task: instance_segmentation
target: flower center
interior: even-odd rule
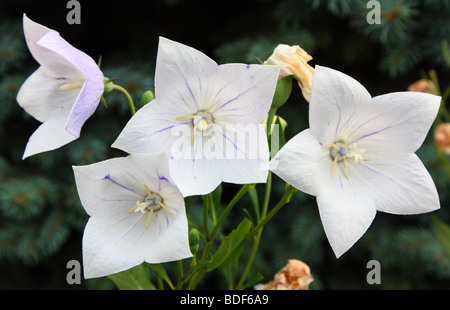
[[[193,115],[189,115],[178,117],[177,116],[176,120],[187,119],[192,119],[193,128],[191,135],[191,146],[194,142],[194,137],[197,132],[202,134],[211,135],[211,130],[213,130],[215,135],[217,133],[216,128],[213,121],[213,116],[210,112],[211,108],[217,104],[221,100],[217,100],[215,103],[210,106],[204,111],[200,111]]]
[[[173,212],[164,205],[162,197],[157,193],[153,193],[149,190],[147,186],[144,185],[146,190],[147,195],[144,197],[143,201],[137,201],[135,206],[129,209],[126,213],[130,213],[134,211],[135,212],[148,213],[146,222],[145,227],[147,228],[150,220],[154,212],[156,212],[163,209],[170,214]]]
[[[333,164],[331,174],[333,176],[338,162],[344,162],[346,174],[347,178],[349,178],[347,158],[353,158],[356,163],[363,161],[367,161],[368,158],[363,157],[362,153],[364,153],[366,149],[360,148],[359,150],[355,142],[354,144],[348,145],[348,141],[351,135],[350,135],[346,141],[342,140],[339,140],[333,143],[329,143],[330,149],[330,156],[333,160]]]
[[[199,112],[194,116],[193,121],[193,123],[194,129],[201,133],[208,132],[212,129],[214,125],[212,119],[212,115],[208,112]]]

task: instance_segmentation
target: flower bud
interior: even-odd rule
[[[141,101],[141,106],[143,106],[145,105],[154,99],[154,94],[151,90],[147,90],[143,95]]]
[[[192,228],[189,233],[189,243],[192,254],[194,254],[198,251],[199,247],[199,233],[197,229],[193,228]]]
[[[291,93],[292,87],[292,77],[288,76],[282,79],[278,80],[271,108],[276,110],[280,107],[285,104],[285,103],[288,99]]]

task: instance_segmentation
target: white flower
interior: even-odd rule
[[[204,54],[190,47],[164,38],[160,38],[156,65],[155,82],[155,99],[143,107],[133,116],[112,146],[130,153],[150,153],[168,149],[171,156],[170,166],[172,175],[184,196],[210,193],[221,181],[242,184],[249,183],[266,182],[269,156],[267,141],[262,124],[270,108],[278,77],[279,69],[274,66],[235,64],[219,65]]]
[[[83,206],[90,217],[85,229],[82,241],[84,273],[86,278],[100,277],[119,272],[131,268],[144,262],[153,263],[159,263],[183,259],[192,256],[189,248],[188,227],[183,196],[173,182],[169,174],[168,157],[166,152],[161,153],[132,155],[124,158],[116,158],[85,166],[73,166],[78,193]]]
[[[311,98],[309,117],[310,127],[292,138],[280,151],[271,162],[271,170],[284,180],[298,189],[317,197],[317,201],[322,222],[328,239],[337,257],[341,256],[365,233],[378,211],[396,214],[417,214],[437,210],[440,206],[439,197],[432,179],[421,161],[414,153],[421,146],[436,115],[440,104],[440,97],[424,93],[406,92],[392,93],[372,98],[365,88],[355,80],[344,74],[328,68],[316,66]]]
[[[33,134],[28,141],[23,158],[39,153],[56,149],[78,138],[82,127],[86,120],[94,113],[104,89],[103,75],[92,58],[72,46],[55,31],[32,21],[24,13],[23,18],[24,32],[27,44],[31,53],[41,66],[24,82],[17,95],[17,101],[22,108],[36,119],[43,123]]]

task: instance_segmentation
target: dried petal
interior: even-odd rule
[[[281,67],[279,79],[281,79],[287,76],[292,75],[299,80],[299,85],[306,100],[309,102],[310,100],[312,86],[314,73],[314,69],[307,62],[313,59],[312,57],[298,45],[292,46],[281,44],[275,48],[273,54],[263,63],[269,65],[277,65]]]

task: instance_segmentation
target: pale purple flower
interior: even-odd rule
[[[166,152],[151,154],[137,154],[122,158],[114,158],[90,165],[73,167],[78,193],[83,206],[90,217],[85,229],[82,243],[84,274],[86,278],[100,277],[119,272],[136,266],[144,262],[153,263],[160,263],[192,257],[189,246],[188,233],[188,226],[183,196],[171,178],[168,165],[168,156]]]
[[[56,149],[78,138],[82,127],[86,120],[94,113],[104,89],[103,75],[94,60],[88,55],[72,46],[55,31],[32,21],[24,13],[23,18],[24,33],[29,50],[40,66],[24,83],[20,89],[17,98],[19,105],[28,113],[43,124],[33,133],[28,142],[24,153],[23,158],[39,153]]]
[[[271,162],[271,170],[288,183],[300,190],[317,197],[319,211],[326,235],[337,257],[347,251],[366,231],[371,224],[377,211],[395,214],[416,214],[433,211],[440,208],[438,193],[431,177],[419,158],[414,154],[422,144],[437,114],[440,104],[441,98],[434,95],[416,92],[399,92],[373,97],[368,92],[362,85],[352,78],[340,72],[316,65],[310,104],[309,119],[310,128],[303,131],[288,141]]]
[[[269,156],[267,139],[262,124],[270,108],[278,77],[279,68],[267,65],[226,64],[219,65],[204,54],[190,47],[164,38],[160,38],[156,65],[155,82],[155,99],[143,107],[133,116],[112,146],[130,153],[150,153],[168,149],[171,158],[170,165],[173,178],[185,196],[209,193],[223,181],[237,184],[265,182],[267,177]]]

